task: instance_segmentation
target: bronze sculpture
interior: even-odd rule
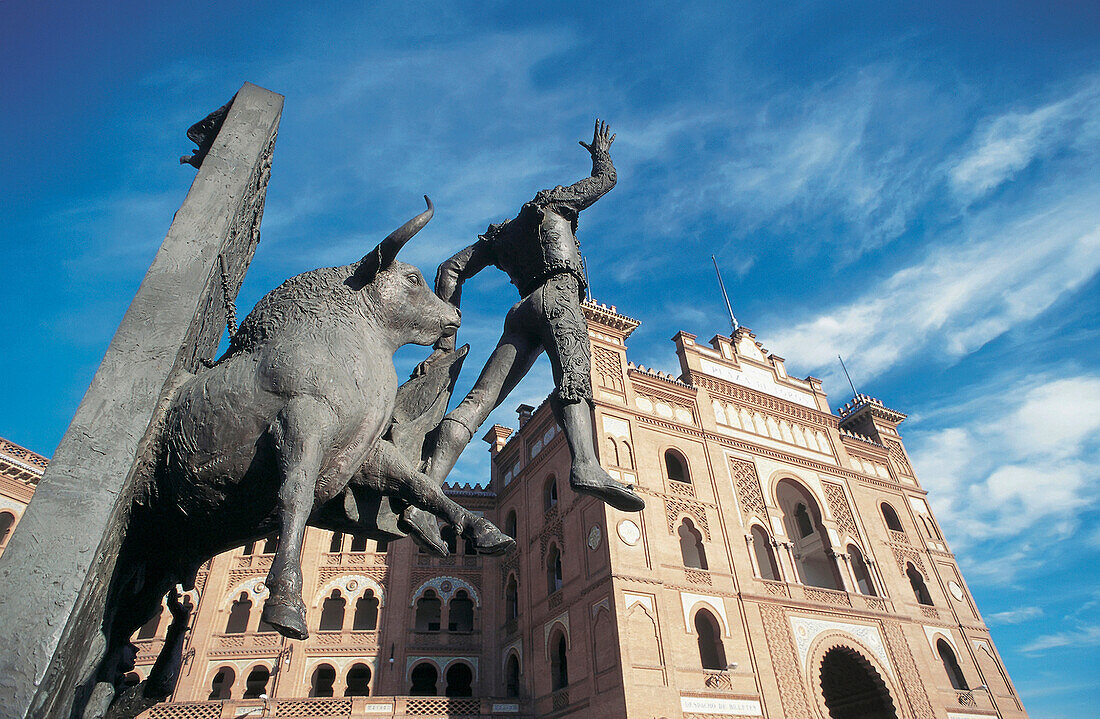
[[[119,677],[132,661],[131,635],[157,611],[166,592],[179,616],[177,584],[192,589],[197,568],[213,555],[276,532],[278,538],[261,619],[287,638],[308,637],[299,557],[306,525],[388,539],[408,534],[435,553],[447,554],[436,519],[451,525],[482,554],[502,554],[515,545],[514,540],[444,495],[441,485],[476,429],[524,376],[542,351],[549,355],[556,387],[550,403],[571,450],[570,486],[624,511],[640,511],[645,503],[629,487],[613,480],[598,463],[593,442],[588,328],[580,305],[586,283],[575,230],[579,213],[615,186],[616,177],[609,150],[615,136],[597,119],[591,144],[580,142],[592,156],[592,175],[570,186],[540,191],[512,220],[491,226],[475,243],[439,266],[434,295],[417,269],[396,260],[398,250],[432,218],[433,205],[386,238],[358,263],[298,274],[264,296],[232,336],[225,356],[194,373],[180,371],[154,426],[105,615],[99,663],[86,683],[86,719],[101,717],[118,695]],[[503,336],[468,396],[443,418],[466,348],[455,350],[461,284],[491,263],[508,273],[522,297],[505,318]],[[125,707],[145,706],[175,681],[183,619],[174,623],[153,678],[125,694]],[[409,344],[434,345],[433,353],[400,388],[391,358],[398,347]],[[116,702],[113,712],[121,718],[129,710]]]
[[[377,536],[373,515],[362,523],[360,505],[376,510],[379,498],[394,497],[397,510],[416,505],[450,523],[483,554],[500,554],[514,546],[514,540],[444,495],[439,486],[417,470],[425,427],[434,427],[447,404],[451,363],[462,351],[428,364],[427,371],[399,388],[391,356],[402,344],[429,345],[456,332],[461,312],[432,293],[417,268],[396,260],[397,251],[433,216],[431,201],[426,210],[394,232],[357,263],[298,274],[264,296],[235,333],[223,358],[196,374],[182,373],[168,398],[132,510],[104,622],[102,658],[86,689],[91,699],[84,717],[100,717],[116,695],[118,676],[132,653],[129,637],[160,609],[161,599],[177,584],[191,590],[199,566],[213,555],[276,532],[277,549],[266,583],[270,593],[261,617],[283,635],[299,640],[308,637],[299,553],[306,525]],[[165,675],[171,674],[173,643],[165,644]]]
[[[600,465],[595,452],[591,421],[591,387],[588,330],[581,306],[586,283],[576,230],[579,213],[612,189],[618,179],[608,150],[615,138],[606,124],[596,119],[592,143],[579,142],[592,155],[591,175],[569,186],[540,191],[512,220],[490,226],[476,242],[439,265],[435,293],[458,308],[463,283],[491,264],[506,272],[522,297],[505,318],[503,334],[470,393],[442,421],[426,473],[441,485],[479,426],[521,381],[543,350],[548,354],[556,387],[549,402],[564,433],[571,453],[570,485],[576,492],[591,495],[622,511],[641,511],[645,503],[630,487],[612,479]],[[412,507],[403,516],[409,532],[420,544],[441,554],[447,551],[433,519]],[[437,341],[433,358],[454,350],[453,335]]]

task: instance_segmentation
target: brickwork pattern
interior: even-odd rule
[[[853,516],[842,485],[830,482],[822,482],[823,487],[830,511],[837,523],[839,528],[851,538],[857,538],[858,534]]]
[[[784,717],[808,717],[812,716],[808,699],[804,687],[797,657],[784,610],[779,606],[761,605],[760,609],[769,651],[779,690]]]
[[[766,509],[764,500],[755,466],[752,462],[731,457],[729,461],[736,491],[743,512],[746,516],[755,515],[762,518],[766,517]]]

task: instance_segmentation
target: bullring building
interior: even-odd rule
[[[628,360],[627,340],[639,323],[610,307],[588,302],[599,453],[604,467],[647,499],[643,513],[625,514],[568,490],[569,452],[548,406],[518,408],[517,429],[496,425],[485,433],[493,466],[485,485],[447,486],[448,495],[516,537],[518,546],[504,557],[481,557],[451,535],[453,555],[442,560],[419,552],[411,540],[386,543],[309,529],[302,559],[311,636],[302,642],[285,639],[259,621],[274,543],[261,542],[214,557],[199,574],[181,678],[173,699],[144,713],[148,719],[470,717],[726,718],[977,719],[1027,716],[909,461],[898,427],[906,415],[862,394],[833,413],[817,379],[798,379],[745,328],[702,344],[684,331],[673,337],[681,372],[676,376],[636,366]],[[149,673],[169,620],[167,609],[134,636],[139,652],[133,682]]]

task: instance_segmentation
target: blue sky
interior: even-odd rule
[[[843,352],[858,388],[911,415],[902,428],[919,473],[1032,717],[1081,717],[1100,701],[1100,529],[1099,525],[1100,343],[1100,4],[995,2],[715,4],[558,3],[527,10],[507,4],[347,3],[315,11],[301,3],[26,3],[0,2],[0,129],[7,138],[0,175],[0,247],[6,260],[0,289],[8,338],[0,358],[0,434],[47,455],[53,451],[194,175],[176,159],[190,149],[183,132],[248,80],[287,95],[259,251],[239,300],[242,313],[287,275],[359,257],[432,195],[438,215],[402,255],[431,273],[434,266],[544,187],[570,182],[588,173],[588,156],[575,140],[589,137],[595,115],[612,123],[620,186],[583,215],[580,232],[596,298],[644,321],[629,347],[633,361],[671,371],[677,367],[670,338],[680,328],[705,338],[728,328],[708,257],[716,253],[739,318],[796,373],[823,377],[835,407],[848,397],[834,357]],[[465,293],[462,339],[476,345],[469,367],[480,366],[514,297],[503,275],[486,272]],[[551,387],[545,359],[493,419],[512,425],[514,405],[538,402]],[[455,469],[459,481],[484,478],[487,456],[475,446]],[[405,368],[420,355],[406,350],[398,358]]]

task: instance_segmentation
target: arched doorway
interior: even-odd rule
[[[445,676],[446,683],[445,696],[452,697],[468,697],[472,696],[472,689],[473,673],[469,665],[461,662],[456,662],[447,669]]]
[[[831,719],[897,719],[897,714],[888,690],[880,675],[868,660],[855,651],[844,647],[834,647],[825,653],[820,666],[820,687]]]
[[[427,662],[422,662],[414,667],[410,675],[411,683],[409,694],[412,696],[436,696],[438,692],[437,688],[438,672],[434,664]]]

